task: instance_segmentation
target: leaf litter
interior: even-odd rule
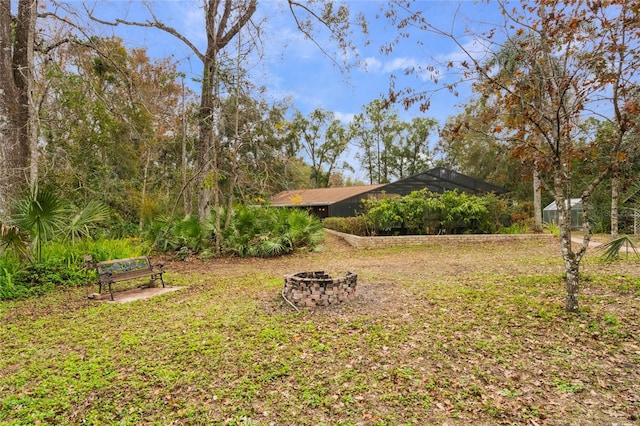
[[[640,418],[639,266],[631,261],[605,265],[588,256],[584,262],[580,314],[565,314],[563,272],[557,242],[521,242],[420,246],[361,251],[328,234],[320,251],[270,259],[215,259],[166,262],[167,279],[184,290],[119,306],[85,300],[82,289],[28,301],[4,303],[0,331],[0,422],[7,424],[77,424],[82,423],[165,424],[358,425],[399,424],[503,424],[560,425],[597,424],[636,425]],[[337,276],[351,270],[359,274],[358,297],[349,303],[295,313],[280,297],[284,274],[322,269]]]

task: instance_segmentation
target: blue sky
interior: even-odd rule
[[[263,45],[260,61],[252,60],[249,64],[254,84],[266,86],[265,97],[273,102],[287,100],[305,115],[317,107],[332,111],[346,124],[367,104],[388,92],[391,74],[397,75],[397,86],[434,92],[430,109],[423,113],[416,108],[406,111],[401,107],[397,108],[402,118],[408,120],[417,116],[433,117],[443,124],[448,117],[455,114],[469,97],[468,87],[460,86],[460,96],[454,96],[446,90],[436,90],[445,82],[451,82],[459,77],[445,69],[443,65],[451,61],[458,62],[465,59],[461,51],[450,39],[421,31],[415,31],[388,55],[380,53],[379,47],[396,36],[397,31],[387,20],[374,18],[387,5],[387,1],[352,0],[346,1],[353,12],[363,12],[368,19],[371,43],[365,47],[363,36],[354,35],[360,61],[367,66],[358,67],[345,74],[315,45],[306,39],[294,26],[285,1],[281,0],[259,0],[256,18],[264,28]],[[501,20],[495,3],[480,3],[473,1],[416,1],[412,6],[421,9],[432,25],[456,32],[464,46],[477,53],[482,48],[467,29],[486,28],[488,22]],[[102,26],[99,30],[103,36],[115,32],[131,47],[147,47],[151,56],[172,56],[189,78],[199,79],[201,67],[199,61],[181,42],[158,30],[129,27],[110,28]],[[205,45],[204,22],[200,0],[165,0],[150,2],[157,17],[184,34],[203,51]],[[85,3],[96,7],[97,14],[105,19],[116,17],[132,20],[148,17],[139,1],[109,0]],[[433,83],[428,74],[405,76],[403,70],[408,68],[432,66],[442,73],[438,84]],[[319,34],[318,42],[330,52],[337,52],[325,35]]]
[[[433,65],[441,70],[444,63],[464,59],[458,48],[446,38],[416,31],[412,37],[397,47],[391,55],[379,53],[379,46],[396,36],[397,31],[385,19],[375,19],[375,15],[386,5],[386,1],[353,0],[346,1],[354,12],[363,12],[369,18],[371,43],[367,46],[362,45],[363,38],[355,34],[359,56],[366,67],[355,68],[345,75],[312,43],[305,39],[294,26],[283,0],[258,0],[258,20],[266,18],[262,61],[250,63],[255,83],[265,85],[268,99],[288,99],[304,113],[319,107],[333,111],[346,121],[361,111],[363,105],[387,93],[391,74],[397,74],[399,86],[409,86],[417,90],[432,90],[438,87],[425,76],[403,76],[403,70],[408,67]],[[102,27],[100,31],[104,35],[115,32],[124,39],[126,44],[133,47],[146,46],[152,56],[173,56],[180,64],[180,68],[193,78],[198,78],[200,70],[199,62],[182,43],[158,30],[123,27],[115,29]],[[476,27],[483,24],[478,19],[486,20],[497,16],[495,5],[466,1],[416,1],[415,6],[422,10],[433,25],[447,29],[456,24],[456,32],[462,35],[467,26]],[[203,18],[199,0],[165,0],[150,2],[157,16],[186,35],[201,49],[205,44]],[[107,18],[115,16],[136,21],[145,15],[139,1],[108,0],[85,3],[95,6],[99,16]],[[457,98],[445,91],[435,96],[431,109],[425,113],[414,110],[401,114],[406,117],[425,115],[434,117],[442,122],[455,111],[456,106],[466,100],[464,89],[461,97]],[[333,45],[321,35],[318,41],[332,52]],[[465,43],[471,43],[471,39],[460,36]],[[419,40],[423,46],[416,45]]]
[[[443,73],[440,83],[447,81],[447,71],[441,66],[451,60],[458,61],[462,58],[461,52],[450,40],[424,32],[414,31],[415,36],[398,45],[390,55],[380,53],[379,46],[396,36],[397,30],[384,20],[373,17],[387,3],[380,1],[349,1],[353,10],[364,11],[370,19],[370,36],[372,40],[368,47],[359,46],[360,58],[367,66],[353,69],[344,76],[317,48],[307,41],[299,39],[283,54],[283,60],[270,62],[269,68],[272,73],[271,86],[274,92],[293,97],[298,108],[304,111],[320,107],[333,111],[345,120],[362,111],[362,106],[388,92],[391,74],[396,75],[398,87],[408,86],[416,90],[436,91],[440,86],[433,83],[427,73],[405,77],[403,71],[408,68],[434,66]],[[458,13],[477,13],[488,8],[471,2],[422,1],[417,3],[427,16],[433,16],[432,24],[446,28],[452,26],[457,6],[463,7]],[[423,114],[417,108],[401,113],[408,118],[425,115],[436,118],[443,123],[448,116],[455,112],[455,106],[465,100],[441,90],[435,97],[431,109]],[[459,32],[466,23],[466,19],[460,15],[456,17]]]

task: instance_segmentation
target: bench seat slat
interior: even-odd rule
[[[139,278],[146,277],[155,274],[155,272],[149,269],[137,270],[114,274],[104,274],[105,281],[109,281],[114,282],[122,281]]]

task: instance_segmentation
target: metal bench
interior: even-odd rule
[[[97,262],[90,256],[85,256],[85,265],[96,270],[98,274],[99,282],[99,292],[101,295],[104,288],[108,289],[112,300],[114,300],[112,288],[112,284],[117,282],[147,277],[150,277],[149,287],[154,286],[156,281],[160,280],[162,287],[166,287],[162,276],[164,272],[162,263],[152,264],[148,256],[143,256],[123,259],[119,259]]]

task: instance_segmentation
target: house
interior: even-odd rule
[[[341,216],[342,217],[355,216],[361,204],[361,199],[381,193],[378,191],[386,185],[379,184],[377,185],[327,188],[307,189],[283,191],[273,196],[270,201],[271,205],[277,207],[298,207],[305,208],[320,218]]]
[[[297,207],[306,208],[319,217],[346,217],[358,215],[363,199],[372,198],[403,196],[425,188],[432,192],[441,193],[448,191],[457,190],[468,194],[479,195],[490,193],[503,194],[508,192],[508,190],[445,168],[437,167],[421,173],[387,184],[332,188],[307,189],[283,191],[273,196],[270,201],[272,206],[281,207]]]

